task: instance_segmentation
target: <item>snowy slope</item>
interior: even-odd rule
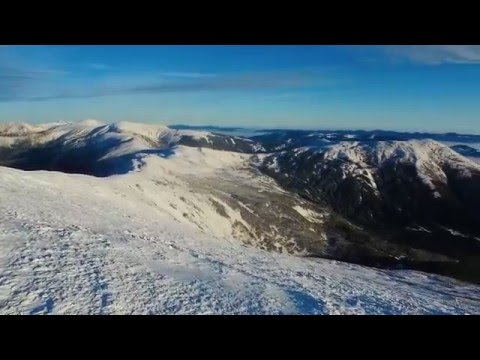
[[[107,314],[142,313],[248,314],[403,313],[480,313],[480,288],[444,277],[412,271],[386,271],[333,261],[301,257],[305,255],[323,256],[330,247],[330,239],[339,240],[331,210],[307,201],[279,186],[273,179],[258,172],[253,164],[249,149],[260,145],[248,139],[220,136],[212,133],[171,129],[164,126],[122,122],[108,125],[94,119],[77,123],[59,123],[40,125],[17,124],[0,126],[0,158],[8,165],[31,170],[47,169],[65,171],[24,171],[0,166],[0,313]],[[393,145],[379,144],[374,149],[349,141],[327,149],[324,156],[333,161],[341,160],[342,176],[362,176],[370,187],[377,185],[371,169],[393,160],[414,163],[426,181],[442,182],[442,161],[458,166],[463,177],[479,167],[436,143],[400,142]],[[302,157],[310,156],[309,147],[293,149],[292,166]],[[274,155],[271,166],[280,172],[280,165]],[[351,226],[342,219],[342,231]],[[182,147],[181,138],[190,140]],[[261,154],[257,160],[271,157]],[[435,166],[424,166],[433,160]]]
[[[441,143],[431,140],[411,140],[409,141],[381,141],[373,143],[366,143],[345,141],[337,144],[320,148],[314,147],[302,147],[289,151],[285,151],[262,157],[266,167],[277,174],[281,172],[291,176],[290,169],[311,159],[313,170],[311,175],[321,178],[325,170],[329,171],[334,167],[338,167],[341,174],[342,180],[350,178],[363,179],[367,186],[371,188],[374,192],[378,192],[375,178],[382,169],[392,165],[399,167],[405,165],[414,167],[417,177],[423,181],[432,191],[435,197],[442,196],[436,191],[439,184],[447,185],[448,181],[446,170],[455,170],[458,177],[469,178],[474,174],[480,173],[480,166],[470,158],[461,155]],[[283,167],[279,167],[279,161],[283,162]]]
[[[334,261],[304,258],[268,252],[244,246],[227,232],[201,231],[193,222],[184,220],[168,204],[180,205],[184,199],[205,208],[200,194],[192,193],[185,181],[190,172],[199,177],[244,165],[242,155],[202,150],[180,148],[169,159],[149,155],[141,172],[102,178],[83,175],[41,171],[27,172],[0,166],[0,314],[164,314],[293,314],[384,313],[393,314],[480,313],[480,289],[454,280],[413,271],[383,271]],[[150,191],[156,181],[162,184],[157,192]],[[204,214],[203,224],[214,214]],[[211,217],[213,229],[218,219]]]
[[[339,214],[368,233],[364,238],[360,233],[345,237],[341,244],[334,238],[331,253],[335,259],[364,264],[374,264],[380,256],[383,261],[405,262],[408,267],[455,276],[469,277],[470,281],[480,281],[480,269],[477,265],[480,257],[480,166],[476,163],[438,142],[430,140],[410,140],[406,141],[382,141],[368,142],[350,141],[322,147],[303,147],[258,157],[261,171],[275,179],[283,188],[319,205],[328,204],[334,214]],[[416,248],[423,252],[413,253]],[[352,251],[348,251],[348,246],[352,246]],[[421,228],[425,231],[411,230]],[[337,229],[342,226],[334,224]]]
[[[442,165],[445,163],[458,168],[474,168],[480,170],[478,166],[466,158],[458,154],[454,151],[438,142],[431,140],[412,140],[408,141],[395,141],[389,142],[381,141],[373,145],[354,142],[343,142],[327,148],[324,158],[328,160],[343,159],[359,168],[378,167],[382,167],[385,163],[394,161],[402,163],[409,163],[414,164],[418,172],[424,176],[435,176],[443,179],[445,175],[438,165]],[[430,174],[426,173],[430,170]]]
[[[106,176],[118,173],[124,173],[138,168],[139,160],[145,152],[159,153],[175,144],[178,140],[177,132],[162,125],[152,125],[124,122],[105,124],[96,120],[86,120],[81,122],[32,126],[27,124],[8,125],[0,129],[0,165],[6,165],[26,170],[52,170],[77,173],[83,173],[100,176]]]

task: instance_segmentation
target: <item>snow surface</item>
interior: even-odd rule
[[[120,122],[110,125],[109,130],[125,134],[140,135],[153,141],[158,141],[164,139],[170,140],[173,135],[174,131],[163,125],[143,124],[123,121],[125,122]]]
[[[211,132],[194,130],[185,130],[181,129],[183,130],[178,130],[177,133],[180,136],[187,136],[192,138],[196,140],[200,140],[205,139],[207,143],[211,144],[212,142],[209,136],[213,136]]]
[[[296,211],[306,219],[311,222],[320,222],[321,220],[317,214],[317,213],[309,209],[306,209],[298,205],[296,206],[295,206],[292,208]]]
[[[33,133],[42,131],[46,129],[51,126],[49,124],[37,125],[17,123],[5,123],[0,125],[0,136],[21,136]]]
[[[480,287],[438,276],[411,271],[384,271],[335,261],[305,258],[267,252],[243,245],[230,235],[215,228],[223,226],[219,219],[207,211],[201,220],[208,230],[200,231],[194,223],[180,215],[183,210],[170,207],[170,202],[177,206],[188,200],[206,209],[206,200],[188,188],[183,176],[209,177],[230,168],[235,169],[244,165],[245,155],[201,149],[178,147],[172,157],[164,158],[151,155],[144,159],[145,164],[139,172],[105,178],[42,171],[26,172],[0,166],[0,314],[317,314],[476,314],[480,313]]]
[[[435,197],[442,196],[436,190],[435,182],[440,183],[447,183],[447,176],[442,168],[446,163],[450,167],[459,170],[459,176],[470,177],[472,171],[480,171],[479,163],[461,155],[439,142],[431,140],[410,140],[406,141],[379,141],[373,145],[352,141],[346,141],[327,147],[324,154],[326,160],[340,160],[345,161],[342,165],[344,176],[362,176],[375,191],[377,187],[373,174],[380,167],[387,163],[392,161],[412,164],[416,167],[419,178],[432,190]]]
[[[43,171],[27,172],[0,166],[0,314],[351,314],[480,314],[480,290],[478,286],[435,275],[412,271],[387,271],[322,259],[315,259],[263,251],[243,244],[232,232],[232,221],[249,227],[238,209],[232,209],[223,199],[201,191],[192,184],[214,189],[224,177],[234,178],[240,186],[257,182],[271,185],[273,179],[260,175],[253,179],[246,171],[251,155],[173,145],[182,133],[162,126],[122,122],[110,125],[94,120],[80,122],[43,125],[12,125],[0,127],[0,142],[12,146],[12,138],[40,143],[54,140],[70,146],[86,143],[90,146],[110,140],[120,140],[119,144],[109,148],[106,158],[120,158],[127,154],[136,155],[125,159],[135,163],[134,172],[102,178],[85,175]],[[344,143],[342,148],[336,148],[337,155],[364,164],[365,156]],[[323,221],[305,207],[297,206],[295,210],[313,222]],[[212,201],[223,207],[227,217],[219,214]],[[199,138],[206,134],[191,132]],[[156,151],[167,148],[167,153]]]

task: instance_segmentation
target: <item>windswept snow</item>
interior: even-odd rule
[[[464,284],[447,278],[410,271],[383,271],[334,261],[296,257],[289,255],[272,253],[244,246],[228,233],[201,231],[190,221],[181,221],[182,215],[167,211],[170,202],[176,206],[184,202],[192,202],[206,209],[206,203],[199,194],[191,193],[177,170],[200,161],[196,169],[217,166],[203,173],[221,171],[222,166],[243,166],[242,156],[238,154],[217,154],[212,150],[202,149],[203,161],[196,149],[180,148],[172,158],[147,157],[142,172],[103,178],[43,171],[29,172],[0,167],[0,314],[188,314],[377,314],[403,314],[480,313],[480,292],[477,286]],[[153,198],[152,191],[155,181],[164,182]],[[222,159],[220,165],[210,158]]]
[[[299,206],[295,206],[292,208],[309,221],[312,222],[317,222],[321,221],[322,216],[311,210],[303,208],[304,207]]]
[[[297,248],[289,230],[297,227],[305,237],[311,231],[323,241],[321,228],[314,227],[327,220],[328,214],[312,208],[275,184],[273,179],[253,172],[251,155],[177,145],[178,137],[186,135],[208,139],[208,133],[173,130],[161,125],[149,125],[125,122],[108,125],[95,120],[81,122],[43,125],[1,125],[0,131],[1,146],[13,146],[16,141],[37,144],[49,144],[78,153],[81,148],[96,161],[109,161],[108,166],[128,166],[108,177],[98,177],[49,171],[23,171],[0,166],[0,314],[366,314],[480,314],[480,287],[440,276],[411,271],[387,271],[333,261],[269,252],[245,245],[269,236],[273,247],[281,249],[291,246],[293,252],[302,254],[303,249]],[[368,169],[372,160],[369,151],[355,142],[342,144],[327,150],[326,156],[362,166],[361,175],[375,187],[375,181]],[[414,152],[417,166],[421,171],[423,162],[443,150],[434,144],[421,145],[411,143],[379,148],[376,158],[379,162]],[[278,223],[268,224],[267,216],[280,218]],[[440,155],[439,159],[458,156],[453,152]],[[276,172],[280,170],[276,157],[272,165]],[[425,177],[435,176],[425,170]]]
[[[45,127],[40,125],[20,124],[8,123],[4,123],[6,124],[0,124],[0,136],[22,136],[35,132],[39,132],[46,129],[45,128]]]
[[[173,142],[174,138],[174,131],[165,126],[161,125],[144,124],[129,122],[120,122],[110,125],[109,130],[115,132],[121,133],[123,134],[140,135],[154,142],[159,141],[164,141],[168,143]]]
[[[196,140],[200,140],[205,139],[206,143],[211,143],[211,141],[209,138],[212,134],[211,132],[194,130],[185,130],[181,129],[183,130],[177,130],[177,134],[180,136],[187,136],[192,138]]]
[[[394,162],[413,164],[419,177],[433,192],[434,197],[442,197],[436,190],[436,183],[447,183],[447,176],[442,168],[446,163],[450,167],[458,170],[460,175],[464,177],[471,177],[470,168],[480,172],[479,164],[460,155],[446,146],[436,141],[430,140],[412,140],[408,141],[378,141],[373,145],[356,142],[344,142],[328,147],[324,154],[324,159],[333,161],[338,159],[344,161],[343,168],[347,174],[355,176],[363,175],[374,190],[378,188],[371,172],[386,164]]]

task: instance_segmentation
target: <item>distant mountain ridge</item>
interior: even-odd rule
[[[300,130],[286,129],[234,128],[209,126],[205,127],[199,126],[191,126],[182,125],[177,128],[185,130],[207,131],[218,137],[238,137],[247,138],[264,148],[260,150],[259,146],[249,149],[242,147],[238,151],[254,153],[268,152],[272,152],[306,146],[322,146],[329,145],[343,141],[351,141],[353,140],[366,142],[375,141],[400,141],[428,139],[437,141],[447,144],[462,144],[468,146],[468,144],[476,146],[480,148],[480,135],[474,135],[450,133],[401,132],[380,130]],[[221,150],[221,142],[217,141],[216,147]],[[204,143],[201,145],[213,148],[211,144]],[[462,151],[461,147],[457,150]]]

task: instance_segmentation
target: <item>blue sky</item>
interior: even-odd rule
[[[173,124],[298,128],[364,129],[388,129],[437,132],[452,131],[480,134],[480,46],[471,45],[451,46],[198,46],[0,46],[0,122],[33,122],[72,121],[93,118],[108,122],[127,121]]]

